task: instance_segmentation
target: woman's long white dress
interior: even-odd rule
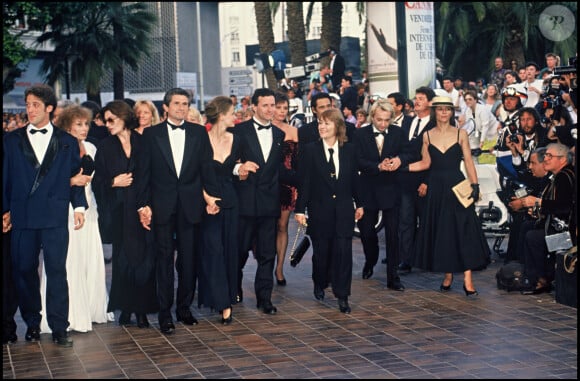
[[[105,323],[109,321],[114,321],[114,313],[107,313],[108,297],[103,249],[98,224],[98,212],[95,197],[90,183],[84,188],[89,207],[85,212],[85,222],[83,228],[74,231],[73,207],[69,205],[69,243],[66,264],[69,298],[69,331],[87,332],[92,330],[92,323]],[[42,313],[41,330],[44,334],[51,332],[44,312],[46,308],[46,274],[43,262],[42,266],[41,287]],[[97,147],[88,142],[83,142],[87,155],[94,159]]]

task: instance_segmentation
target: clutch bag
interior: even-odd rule
[[[296,235],[291,249],[289,259],[292,267],[296,267],[300,262],[311,245],[310,241],[308,237],[305,233],[305,226],[299,225],[297,229]]]
[[[474,201],[473,198],[469,198],[472,192],[471,182],[467,179],[464,180],[452,187],[452,189],[458,200],[465,208],[469,207]]]

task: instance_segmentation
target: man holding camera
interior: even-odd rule
[[[555,258],[548,250],[546,242],[546,236],[567,230],[575,234],[576,228],[575,203],[576,180],[573,165],[573,156],[568,147],[559,143],[551,143],[547,147],[544,157],[544,169],[551,173],[549,183],[543,192],[541,197],[530,195],[521,199],[523,206],[527,208],[537,209],[538,217],[537,221],[527,221],[523,223],[518,245],[518,251],[524,259],[525,278],[524,282],[525,288],[521,293],[528,294],[536,294],[550,291],[554,273]],[[572,239],[574,246],[576,243],[576,236],[572,233]],[[529,229],[531,224],[533,228]]]

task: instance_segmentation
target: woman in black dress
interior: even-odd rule
[[[432,101],[432,116],[436,121],[436,126],[423,135],[422,160],[409,165],[409,171],[414,172],[430,168],[428,181],[429,187],[426,197],[425,206],[419,229],[414,266],[430,271],[446,273],[440,288],[441,292],[450,291],[454,272],[464,272],[463,289],[467,297],[477,295],[472,280],[472,270],[484,268],[489,262],[489,247],[482,231],[479,219],[472,204],[466,208],[458,201],[452,190],[453,186],[466,178],[460,168],[461,161],[464,161],[467,175],[472,187],[471,196],[476,202],[479,198],[479,188],[476,169],[472,158],[467,134],[464,130],[455,128],[449,123],[454,114],[453,103],[450,97],[435,97]]]
[[[227,129],[234,126],[235,117],[234,108],[231,98],[224,96],[218,96],[207,105],[205,110],[208,122],[212,126],[208,133],[213,152],[213,160],[210,164],[210,168],[203,169],[214,171],[220,187],[221,199],[218,203],[220,211],[216,214],[207,207],[202,224],[202,247],[199,254],[198,304],[220,311],[222,315],[221,323],[228,326],[232,321],[232,306],[236,301],[238,278],[238,201],[233,182],[233,169],[238,158],[239,141]]]
[[[119,324],[124,325],[131,324],[131,314],[135,313],[138,326],[142,328],[150,327],[146,314],[158,312],[155,277],[155,257],[153,233],[142,228],[136,208],[136,194],[133,184],[133,173],[143,153],[143,143],[141,135],[133,131],[138,125],[138,121],[131,107],[123,101],[111,101],[102,110],[106,125],[111,135],[101,142],[95,158],[95,172],[93,184],[98,202],[100,214],[104,214],[112,236],[113,255],[111,291],[110,289],[108,311],[121,310]]]

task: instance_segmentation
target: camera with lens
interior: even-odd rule
[[[564,221],[556,217],[553,217],[550,223],[551,227],[557,232],[561,232],[568,229],[568,224]]]
[[[576,76],[577,70],[577,57],[569,57],[569,61],[567,66],[560,66],[554,68],[553,75],[557,76],[569,74],[574,74],[574,78],[570,78],[570,89],[577,89],[577,80]]]
[[[514,196],[517,198],[521,198],[525,197],[529,195],[529,193],[526,187],[524,186],[521,187],[514,190]]]

